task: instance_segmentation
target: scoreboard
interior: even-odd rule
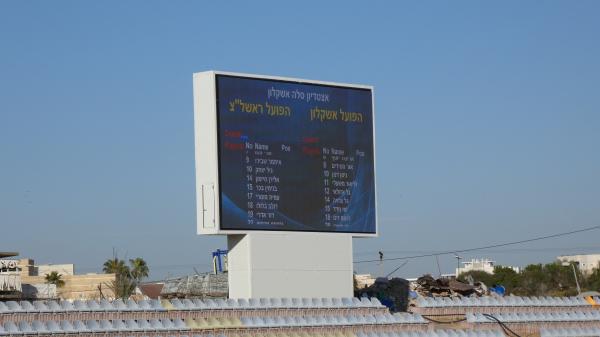
[[[252,231],[288,231],[350,233],[369,236],[377,234],[373,122],[373,87],[329,83],[295,79],[215,72],[196,73],[194,78],[198,225],[200,234],[246,233]]]

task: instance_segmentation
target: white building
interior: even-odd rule
[[[485,258],[487,259],[473,259],[470,261],[462,262],[463,266],[459,268],[456,268],[456,276],[466,272],[473,271],[481,271],[486,272],[490,274],[494,274],[494,269],[496,265],[496,262],[492,260]],[[512,266],[502,266],[512,269],[519,274],[521,268]]]
[[[22,289],[20,273],[19,262],[18,260],[10,259],[3,259],[1,258],[17,256],[19,253],[0,252],[0,299],[3,293],[8,293],[21,292]]]
[[[599,268],[600,258],[600,254],[584,254],[582,255],[574,255],[558,256],[557,259],[561,262],[573,262],[578,265],[578,267],[582,273],[588,275],[592,273],[594,268]]]
[[[74,275],[74,264],[47,264],[43,265],[36,265],[34,269],[35,269],[35,274],[39,276],[44,276],[53,272],[56,272],[61,275]]]
[[[375,283],[375,278],[370,274],[354,274],[354,278],[356,282],[356,285],[358,289],[362,289],[370,286]]]

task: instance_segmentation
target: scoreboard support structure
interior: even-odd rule
[[[228,254],[229,267],[228,274],[230,298],[308,297],[353,297],[353,273],[352,236],[347,234],[325,233],[302,233],[278,232],[266,233],[262,232],[227,236],[229,255]]]

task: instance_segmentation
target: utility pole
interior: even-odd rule
[[[575,267],[575,264],[573,263],[571,264],[573,271],[577,288],[578,294],[579,295],[581,295],[581,289],[579,284]]]
[[[454,256],[457,260],[457,268],[455,277],[458,278],[459,274],[460,266],[460,260],[463,258],[461,257],[456,253],[455,252]]]
[[[569,266],[569,264],[572,268],[576,284],[578,295],[581,295],[581,289],[578,280],[575,265],[575,263],[571,262],[563,262],[562,265],[565,266]]]
[[[439,262],[439,256],[437,255],[435,255],[435,258],[438,270],[438,274],[439,276],[437,277],[441,278],[442,277],[441,268]]]

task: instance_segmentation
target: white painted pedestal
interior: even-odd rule
[[[228,264],[229,298],[312,297],[353,297],[353,273],[352,234],[324,233],[281,232],[265,233],[261,232],[241,235],[228,235]]]

